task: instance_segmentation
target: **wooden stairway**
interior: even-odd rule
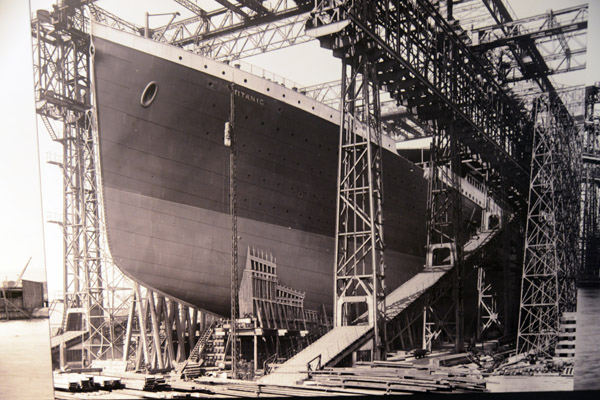
[[[200,376],[202,367],[204,363],[203,354],[213,335],[215,328],[215,321],[209,327],[205,329],[192,350],[188,358],[182,366],[180,372],[186,378],[192,378]]]

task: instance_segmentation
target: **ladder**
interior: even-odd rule
[[[185,374],[186,377],[199,376],[200,374],[200,368],[202,364],[201,357],[206,345],[211,337],[214,329],[215,322],[213,321],[208,328],[205,329],[195,345],[186,361],[183,364],[180,370],[180,373]]]

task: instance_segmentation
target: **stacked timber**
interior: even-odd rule
[[[59,373],[54,373],[54,388],[57,390],[73,392],[90,392],[102,390],[109,391],[116,389],[120,389],[125,387],[121,382],[120,378],[95,375],[94,377],[87,374],[75,373],[69,373],[65,374]]]
[[[377,394],[368,390],[356,389],[326,388],[313,386],[264,384],[250,381],[234,380],[209,380],[206,378],[195,379],[193,385],[194,391],[203,390],[219,396],[250,397],[310,397],[350,395],[360,395]],[[179,389],[184,385],[192,385],[189,383],[177,383],[172,386]]]
[[[482,377],[472,374],[467,370],[455,368],[437,368],[425,366],[419,367],[396,362],[374,362],[367,366],[348,368],[327,368],[317,371],[309,371],[310,382],[317,387],[340,388],[348,389],[355,388],[372,389],[380,394],[401,393],[440,392],[486,392],[485,382]]]
[[[165,378],[161,376],[146,376],[144,382],[143,391],[150,391],[154,392],[159,391],[166,390],[170,389],[169,385],[166,382]]]

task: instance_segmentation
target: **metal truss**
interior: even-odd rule
[[[478,268],[478,275],[477,285],[478,295],[477,318],[477,339],[481,340],[483,333],[492,328],[495,327],[501,331],[503,331],[503,326],[500,321],[496,298],[497,294],[493,291],[492,286],[486,279],[486,272],[484,268]]]
[[[120,357],[125,322],[124,305],[127,301],[124,277],[111,265],[104,252],[105,240],[103,233],[100,194],[100,178],[97,174],[98,163],[95,133],[95,120],[91,95],[89,40],[83,9],[66,6],[56,6],[53,12],[39,11],[32,23],[35,89],[37,112],[53,140],[63,145],[63,160],[57,163],[63,170],[64,207],[62,225],[63,230],[64,306],[63,331],[67,329],[67,318],[70,310],[79,310],[82,320],[79,324],[88,333],[82,347],[82,362],[88,363],[96,359],[115,358]]]
[[[333,108],[339,110],[342,96],[341,95],[341,81],[331,81],[300,88],[301,93]]]
[[[378,79],[393,99],[405,106],[422,121],[435,121],[442,127],[453,119],[459,140],[475,153],[479,154],[489,169],[500,170],[504,165],[509,173],[517,179],[512,180],[511,194],[514,201],[523,203],[527,184],[529,159],[525,144],[530,140],[533,128],[525,112],[494,79],[485,63],[473,54],[456,31],[458,26],[450,25],[429,2],[422,0],[414,2],[396,0],[370,4],[370,12],[362,12],[363,1],[333,1],[335,11],[320,14],[317,8],[309,24],[312,31],[326,32],[327,26],[345,23],[345,27],[334,34],[320,35],[321,45],[334,49],[334,55],[342,56],[345,43],[351,42],[354,36],[368,36],[375,44],[372,51],[378,55]],[[447,50],[452,46],[456,54],[456,59],[463,62],[450,62]]]
[[[431,352],[432,348],[432,344],[434,340],[436,340],[441,333],[441,330],[434,330],[435,324],[434,322],[428,322],[427,315],[428,311],[433,314],[433,310],[429,307],[425,306],[423,309],[423,334],[422,349]]]
[[[473,29],[471,32],[473,44],[470,48],[479,53],[497,49],[487,57],[496,58],[497,70],[500,78],[507,83],[516,82],[527,79],[538,79],[545,76],[584,69],[586,49],[585,39],[587,28],[587,5],[576,6],[514,21],[503,5],[493,1],[486,1],[486,5],[495,17],[495,24]],[[496,50],[501,47],[508,47],[510,51]],[[530,57],[523,58],[524,54]]]
[[[286,0],[278,0],[265,5],[257,1],[245,1],[235,4],[228,1],[218,1],[225,7],[209,11],[203,9],[193,1],[185,0],[173,0],[197,15],[151,30],[150,37],[220,61],[228,61],[243,58],[292,45],[306,42],[313,39],[304,35],[304,26],[311,7],[310,2]]]
[[[112,28],[130,32],[130,33],[143,34],[144,32],[144,28],[140,26],[125,20],[119,17],[100,7],[93,3],[89,3],[88,7],[91,18],[96,21],[104,24]]]
[[[587,22],[588,4],[577,6],[559,10],[551,10],[546,13],[500,24],[472,29],[471,33],[473,42],[472,49],[475,51],[484,51],[507,45],[510,43],[517,43],[521,40],[526,39],[532,39],[536,40],[549,37],[558,36],[564,51],[568,52],[569,48],[564,35],[575,33],[582,34],[580,31],[587,29]]]
[[[578,156],[578,128],[569,114],[562,112],[564,104],[558,101],[556,94],[549,94],[539,98],[534,107],[534,116],[536,124],[533,144],[530,187],[527,219],[518,332],[517,339],[517,353],[532,353],[550,355],[557,339],[560,312],[573,311],[576,303],[575,278],[579,269],[578,248],[579,211],[580,199],[579,195],[580,167],[575,160]]]
[[[452,321],[456,324],[455,349],[458,351],[462,350],[464,338],[463,281],[464,269],[462,251],[463,243],[460,239],[461,215],[461,189],[460,170],[462,165],[461,158],[461,152],[454,129],[454,124],[450,123],[446,128],[435,127],[431,149],[430,173],[427,212],[427,251],[425,268],[437,268],[441,267],[452,269],[456,280],[453,289],[453,298],[455,315],[449,315],[450,319],[444,322],[445,326]]]
[[[596,104],[600,104],[600,85],[585,87],[585,113],[584,117],[583,156],[582,207],[581,242],[580,246],[582,269],[580,278],[590,278],[597,277],[599,272],[598,265],[600,265],[600,141],[600,117],[595,109]]]
[[[383,197],[380,111],[379,94],[374,65],[364,53],[343,59],[342,82],[342,106],[340,124],[340,136],[339,155],[334,283],[335,293],[334,326],[348,325],[364,312],[368,311],[368,324],[374,328],[373,358],[378,359],[384,356],[382,347],[386,345],[384,326],[385,311],[384,278],[384,249],[382,215],[382,201]],[[360,73],[363,80],[357,82]]]
[[[560,52],[556,51],[543,55],[538,48],[533,38],[523,38],[518,41],[508,43],[508,52],[496,52],[488,53],[488,59],[492,60],[492,64],[496,66],[498,78],[503,82],[527,80],[532,80],[536,82],[543,92],[551,92],[555,90],[547,75],[561,71],[561,65],[566,64],[562,61],[553,64],[553,68],[549,68],[544,55],[548,55],[548,60],[556,59],[561,60],[569,59],[569,66],[575,56],[573,52],[580,56],[585,53],[585,44],[581,42],[581,37],[573,36],[573,41],[569,41],[569,45],[574,41],[573,47]],[[521,25],[517,24],[513,30],[510,24],[515,22],[513,15],[501,0],[482,0],[493,20],[494,28],[498,28],[506,36],[510,36],[515,28],[518,33]],[[587,7],[579,11],[575,11],[575,21],[587,18]],[[550,15],[548,24],[556,24],[556,16]],[[581,68],[582,61],[573,61],[574,67]],[[564,14],[572,17],[570,11]],[[510,61],[505,61],[506,56]]]
[[[417,297],[411,301],[407,308],[388,321],[386,325],[386,337],[390,348],[412,349],[423,346],[423,341],[425,337],[425,344],[433,346],[434,342],[445,344],[454,344],[456,336],[456,324],[450,322],[455,312],[455,303],[453,299],[453,291],[456,286],[456,276],[451,273],[447,273],[430,288],[423,292],[418,293]],[[428,333],[433,335],[427,338]]]

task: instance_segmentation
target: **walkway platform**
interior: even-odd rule
[[[82,336],[88,332],[82,331],[68,331],[64,333],[51,338],[51,348],[53,349],[59,346],[63,342],[68,345],[71,344],[70,342],[76,339],[80,340]]]
[[[417,274],[386,296],[386,316],[388,320],[393,319],[406,309],[407,307],[441,279],[447,272],[452,270],[452,267],[435,267],[431,268],[426,268],[421,272]],[[465,259],[467,259],[477,250],[489,242],[500,230],[495,229],[493,230],[480,232],[474,236],[464,245],[463,250]]]
[[[344,326],[335,328],[287,361],[279,366],[270,374],[260,378],[259,383],[268,384],[273,384],[290,385],[307,378],[308,376],[306,372],[300,372],[309,370],[307,366],[309,362],[314,370],[318,362],[317,358],[320,356],[320,365],[325,366],[343,353],[350,350],[357,345],[360,346],[369,336],[372,332],[371,327],[364,325],[356,326]]]
[[[354,325],[348,326],[336,327],[311,345],[275,369],[272,373],[261,378],[259,383],[270,384],[292,385],[307,378],[307,373],[302,371],[307,371],[309,361],[313,370],[317,365],[317,358],[321,355],[320,366],[324,367],[333,360],[337,361],[348,352],[354,350],[365,342],[372,334],[372,329],[365,325]],[[426,268],[421,272],[417,274],[386,296],[386,314],[388,321],[393,319],[403,312],[407,307],[433,286],[445,275],[452,270],[452,266]],[[465,244],[464,249],[466,259],[495,236],[499,230],[495,229],[490,231],[480,232]],[[360,318],[365,319],[366,313]]]

